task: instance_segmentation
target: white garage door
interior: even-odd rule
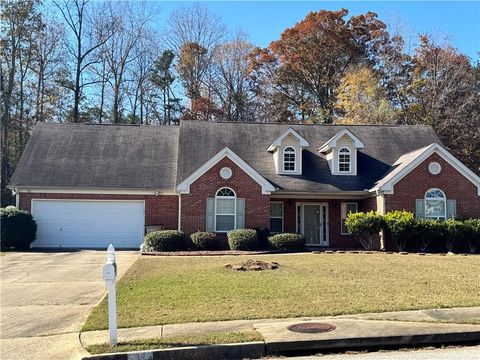
[[[143,241],[144,225],[144,201],[97,201],[32,200],[32,214],[37,224],[37,239],[31,246],[36,247],[98,248],[107,248],[109,244],[113,244],[115,248],[138,248]]]

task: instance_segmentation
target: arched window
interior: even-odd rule
[[[339,150],[338,169],[340,173],[350,173],[351,171],[351,153],[349,149],[347,148],[342,148]]]
[[[235,192],[231,189],[226,187],[218,190],[216,194],[215,201],[215,220],[216,228],[215,226],[217,232],[227,232],[236,228],[236,196]]]
[[[296,154],[295,149],[292,147],[286,147],[283,152],[283,170],[286,172],[294,172],[296,169],[296,158],[295,160]]]
[[[425,218],[438,219],[446,219],[446,198],[445,194],[442,190],[435,188],[428,190],[425,194],[425,199],[424,197],[425,205]]]

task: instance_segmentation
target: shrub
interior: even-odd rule
[[[379,241],[379,232],[384,228],[385,224],[384,218],[379,214],[373,211],[371,211],[366,213],[362,212],[348,214],[347,218],[345,222],[348,232],[357,238],[357,239],[366,250],[371,250]]]
[[[464,222],[465,239],[468,245],[469,251],[470,253],[474,253],[477,251],[478,247],[480,244],[480,219],[469,219]]]
[[[456,244],[463,242],[465,239],[465,226],[463,221],[453,219],[449,219],[444,222],[445,230],[445,241],[446,249],[449,253],[454,249]]]
[[[198,231],[198,232],[191,234],[190,237],[195,248],[201,250],[212,250],[216,248],[216,234],[211,232],[206,232]]]
[[[160,231],[155,231],[147,234],[144,239],[144,247],[145,251],[175,251],[182,250],[185,245],[185,237],[183,232],[175,230],[164,230]]]
[[[253,229],[237,229],[231,231],[227,233],[229,247],[233,250],[256,250],[258,247],[258,243],[257,232]]]
[[[37,227],[36,223],[31,214],[25,211],[19,210],[12,206],[10,206],[4,209],[0,209],[1,237],[1,250],[7,250],[14,248],[20,250],[25,250],[30,248],[30,244],[35,240]]]
[[[268,240],[270,245],[273,249],[284,250],[303,250],[305,247],[305,239],[303,235],[296,233],[280,233],[282,234],[277,234],[269,237]]]
[[[414,227],[414,217],[413,213],[406,211],[401,211],[397,210],[386,213],[384,217],[385,223],[385,227],[388,234],[394,242],[396,246],[398,251],[403,251],[405,248],[407,242],[412,238]]]
[[[269,247],[269,243],[268,238],[270,234],[270,230],[268,228],[264,227],[258,227],[260,228],[255,228],[257,235],[258,243],[258,247],[261,248],[267,248]]]
[[[424,219],[421,219],[416,221],[415,220],[414,229],[415,236],[419,239],[419,243],[420,251],[425,252],[427,248],[431,246],[432,242],[436,242],[437,244],[442,243],[442,247],[446,233],[445,230],[445,223],[444,221]]]

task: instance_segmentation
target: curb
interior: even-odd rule
[[[319,350],[343,350],[361,348],[376,348],[398,346],[408,346],[470,343],[475,342],[480,343],[480,331],[465,332],[403,336],[396,336],[318,340],[312,340],[285,342],[273,342],[269,343],[259,342],[213,345],[207,345],[133,352],[101,354],[85,357],[81,360],[168,360],[183,359],[187,360],[228,359],[241,359],[245,358],[258,359],[266,356],[299,351],[305,352]]]
[[[331,339],[325,340],[304,340],[288,342],[271,342],[266,344],[268,355],[298,351],[329,350],[341,349],[372,348],[392,347],[397,346],[401,347],[408,346],[448,344],[472,343],[475,342],[480,343],[480,331],[472,331],[470,332],[444,333],[436,334],[428,334],[405,336],[366,337],[360,338]]]
[[[184,360],[234,359],[241,359],[245,358],[256,359],[263,357],[267,355],[266,346],[264,342],[249,342],[247,343],[226,344],[216,345],[208,345],[185,347],[154,350],[119,353],[99,354],[82,358],[82,360],[175,360],[180,359]]]

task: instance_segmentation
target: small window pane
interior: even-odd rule
[[[270,221],[270,232],[273,233],[279,233],[283,231],[282,226],[282,222],[284,221],[280,218],[271,218]]]
[[[425,203],[425,213],[426,217],[433,217],[437,218],[441,217],[441,218],[445,217],[445,201],[443,200],[426,200]]]
[[[346,210],[347,216],[349,213],[353,213],[357,212],[357,204],[355,203],[347,203],[346,206]]]
[[[217,198],[216,200],[217,204],[216,211],[217,214],[235,214],[235,199],[234,199]]]
[[[217,215],[216,218],[216,231],[228,231],[233,230],[235,225],[234,224],[235,220],[234,219],[234,215]]]
[[[271,203],[270,206],[270,216],[273,217],[283,217],[283,208],[282,203]]]

